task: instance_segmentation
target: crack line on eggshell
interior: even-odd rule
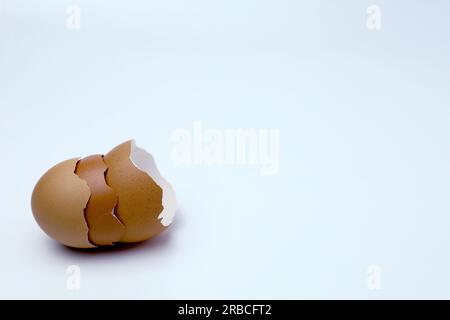
[[[107,172],[109,169],[108,165],[107,164],[104,160],[104,155],[101,155],[102,160],[105,165],[106,169],[103,173],[104,181],[107,186],[113,191],[116,198],[116,202],[114,207],[111,213],[112,216],[116,218],[116,219],[124,228],[124,235],[126,232],[127,227],[124,222],[124,221],[121,220],[117,213],[117,209],[119,201],[119,198],[116,192],[108,183],[106,177]],[[120,242],[120,240],[119,240],[115,242],[112,243],[115,244]]]
[[[118,206],[119,200],[119,198],[116,192],[108,183],[106,177],[107,171],[110,169],[104,160],[104,155],[101,155],[102,160],[105,165],[106,168],[103,174],[105,184],[111,189],[114,194],[116,198],[116,202],[114,207],[111,213],[113,217],[115,217],[124,227],[126,231],[126,226],[124,222],[121,220],[116,211]]]
[[[90,238],[89,233],[90,235],[90,227],[86,217],[86,209],[89,202],[91,198],[92,194],[91,189],[88,184],[85,180],[78,176],[77,171],[81,158],[79,158],[76,163],[73,174],[76,176],[86,185],[89,190],[90,194],[88,199],[84,205],[83,212],[84,221],[85,221],[88,231],[87,235],[87,239],[90,244],[96,247],[97,247],[97,245],[93,243],[93,242]]]
[[[109,168],[107,164],[104,160],[104,155],[99,155],[101,156],[101,160],[105,168],[102,172],[102,177],[104,183],[114,195],[115,199],[115,204],[110,212],[106,213],[109,215],[117,222],[123,227],[122,237],[125,233],[127,228],[124,222],[120,219],[116,213],[117,208],[119,199],[117,194],[115,190],[108,184],[106,178],[106,174]],[[89,205],[93,198],[92,191],[87,181],[78,175],[79,169],[79,164],[84,158],[79,160],[78,161],[76,167],[75,172],[79,178],[85,182],[91,192],[91,194],[88,200],[85,205],[84,209],[84,218],[88,227],[88,238],[89,242],[97,247],[101,247],[114,245],[120,242],[120,239],[116,241],[111,241],[111,244],[104,245],[98,244],[92,239],[91,235],[95,228],[89,224],[87,214],[88,216],[87,210]]]

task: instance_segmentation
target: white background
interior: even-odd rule
[[[191,1],[48,1],[0,0],[0,191],[1,207],[0,298],[181,298],[450,298],[450,196],[450,49],[448,39],[450,27],[449,1],[376,1],[381,10],[381,31],[370,31],[366,25],[368,1],[230,1],[195,0]],[[67,249],[47,237],[35,223],[30,208],[30,196],[35,183],[50,166],[69,158],[105,152],[131,137],[154,155],[163,175],[174,185],[181,206],[173,226],[160,237],[148,243],[110,251],[86,252]],[[207,128],[276,128],[280,130],[280,170],[277,175],[263,176],[257,166],[175,166],[171,156],[171,134],[179,128],[190,130],[197,119]],[[66,269],[70,264],[81,267],[81,290],[66,289]],[[81,30],[66,28],[67,7],[74,4],[81,8]],[[374,264],[382,268],[380,289],[368,290],[366,268]]]

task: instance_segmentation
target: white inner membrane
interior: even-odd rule
[[[130,160],[137,168],[147,174],[159,185],[162,190],[162,200],[163,210],[157,218],[161,220],[161,224],[166,227],[172,223],[177,207],[175,193],[171,185],[162,177],[157,168],[156,164],[152,155],[143,149],[136,146],[134,139],[131,144]]]

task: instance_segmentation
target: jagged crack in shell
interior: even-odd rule
[[[125,227],[121,222],[114,214],[115,209],[117,202],[117,197],[113,189],[108,186],[105,179],[105,174],[107,167],[103,160],[103,155],[94,155],[83,158],[79,161],[76,169],[76,173],[81,179],[85,180],[89,187],[91,192],[91,196],[84,211],[86,220],[89,230],[89,239],[92,244],[99,246],[105,246],[112,245],[120,240],[125,232]]]

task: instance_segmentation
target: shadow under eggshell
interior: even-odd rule
[[[90,197],[91,193],[87,184],[74,173],[79,158],[74,158],[62,162],[51,168],[40,178],[33,191],[31,202],[32,209],[34,217],[39,225],[49,236],[63,244],[71,247],[80,248],[91,248],[96,247],[88,241],[88,227],[84,215],[84,209]]]

